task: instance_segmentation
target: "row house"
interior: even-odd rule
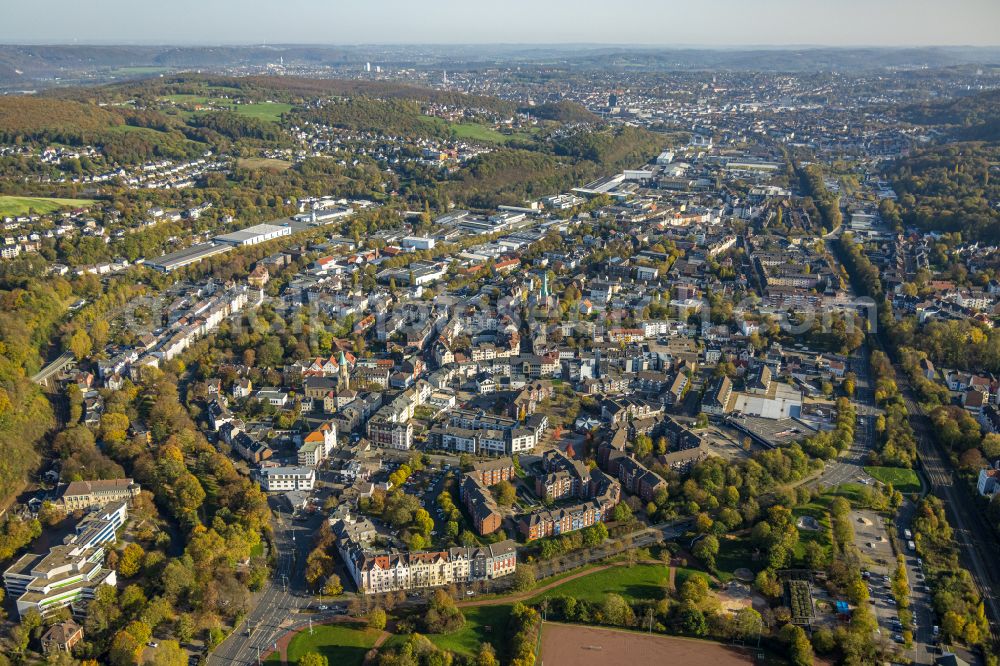
[[[511,575],[517,570],[517,549],[515,541],[508,540],[480,547],[454,548],[442,551],[407,553],[375,553],[348,539],[339,539],[338,546],[347,569],[359,590],[366,594],[372,594],[419,589],[492,580]]]

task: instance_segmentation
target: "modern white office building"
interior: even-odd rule
[[[67,536],[62,545],[51,548],[47,554],[25,554],[3,573],[3,579],[7,594],[17,599],[16,605],[19,616],[23,617],[31,609],[45,616],[61,608],[94,598],[99,585],[116,585],[116,572],[104,567],[105,545],[116,541],[116,532],[125,524],[128,502],[123,500],[110,503],[88,514],[77,526],[74,534]]]
[[[298,467],[283,466],[279,467],[267,467],[260,469],[257,473],[262,489],[267,492],[308,491],[313,490],[315,483],[315,469],[308,467]]]

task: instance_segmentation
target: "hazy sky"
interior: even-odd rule
[[[318,44],[400,43],[592,43],[723,46],[805,44],[841,46],[864,45],[1000,45],[1000,0],[489,0],[175,0],[3,0],[0,43],[186,43],[209,44],[309,43]]]

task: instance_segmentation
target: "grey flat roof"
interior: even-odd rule
[[[287,229],[289,234],[291,232],[290,228],[286,226],[280,226],[268,224],[259,224],[241,230],[226,234],[216,236],[215,239],[222,242],[240,242],[251,239],[257,236],[282,231]]]
[[[187,248],[149,260],[145,263],[155,268],[160,268],[165,270],[169,270],[173,267],[184,265],[217,254],[229,251],[232,246],[224,245],[219,245],[211,242],[192,245]]]

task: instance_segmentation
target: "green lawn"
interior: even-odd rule
[[[843,497],[849,501],[854,505],[859,505],[863,504],[862,499],[862,493],[866,491],[870,492],[870,487],[863,484],[853,482],[849,482],[840,485],[833,489],[828,490],[826,493],[832,496],[839,496]]]
[[[357,629],[339,624],[314,626],[311,636],[308,630],[300,632],[292,639],[287,651],[289,663],[294,664],[306,653],[317,652],[326,657],[331,665],[344,666],[359,666],[363,663],[365,654],[374,644],[380,634],[378,630]],[[275,654],[267,661],[271,663],[280,663],[280,658]]]
[[[676,567],[675,584],[678,589],[690,578],[694,576],[703,577],[711,583],[709,575],[703,571],[695,569],[683,567]]]
[[[822,497],[817,497],[810,503],[793,508],[792,513],[796,520],[804,516],[810,516],[819,522],[820,529],[814,531],[799,527],[799,540],[793,551],[793,556],[797,562],[804,563],[806,543],[813,542],[818,543],[825,552],[829,553],[832,547],[830,531],[831,525],[827,508],[828,498]]]
[[[281,115],[289,111],[293,108],[292,104],[272,102],[257,102],[246,104],[235,104],[230,100],[222,98],[190,94],[175,94],[162,97],[176,104],[193,105],[211,105],[221,108],[226,108],[238,114],[256,118],[263,120],[276,122],[280,120]]]
[[[720,545],[719,552],[716,558],[716,567],[720,580],[727,582],[732,579],[734,570],[741,568],[747,568],[755,573],[762,568],[762,563],[753,561],[751,548],[747,538],[719,538]]]
[[[569,581],[531,599],[529,603],[536,603],[545,598],[567,595],[580,599],[595,602],[603,600],[605,593],[612,592],[619,594],[630,601],[661,598],[669,577],[669,571],[666,565],[638,564],[632,567],[622,566],[607,569]]]
[[[257,103],[237,105],[234,109],[237,114],[244,115],[260,119],[260,120],[276,122],[280,121],[282,114],[288,112],[293,108],[291,104],[281,103],[264,102],[262,103]]]
[[[223,101],[216,98],[211,98],[206,96],[190,94],[174,94],[164,96],[162,99],[180,104],[206,104],[213,101]]]
[[[424,116],[425,119],[434,124],[444,126],[455,133],[456,138],[492,143],[505,144],[513,140],[529,141],[533,138],[531,134],[520,132],[508,135],[486,125],[473,122],[450,122],[434,116]]]
[[[915,470],[904,468],[867,466],[863,469],[871,476],[884,484],[892,484],[895,489],[903,493],[909,493],[920,492],[921,486],[919,478]]]
[[[430,634],[426,636],[439,648],[468,656],[476,655],[482,642],[491,642],[499,654],[504,654],[503,636],[508,622],[512,607],[507,605],[464,608],[463,612],[466,618],[465,624],[461,630],[448,634]]]
[[[73,199],[38,197],[0,196],[0,216],[15,216],[25,214],[32,210],[40,214],[46,214],[66,208],[71,208],[87,206],[96,202],[91,199]]]

